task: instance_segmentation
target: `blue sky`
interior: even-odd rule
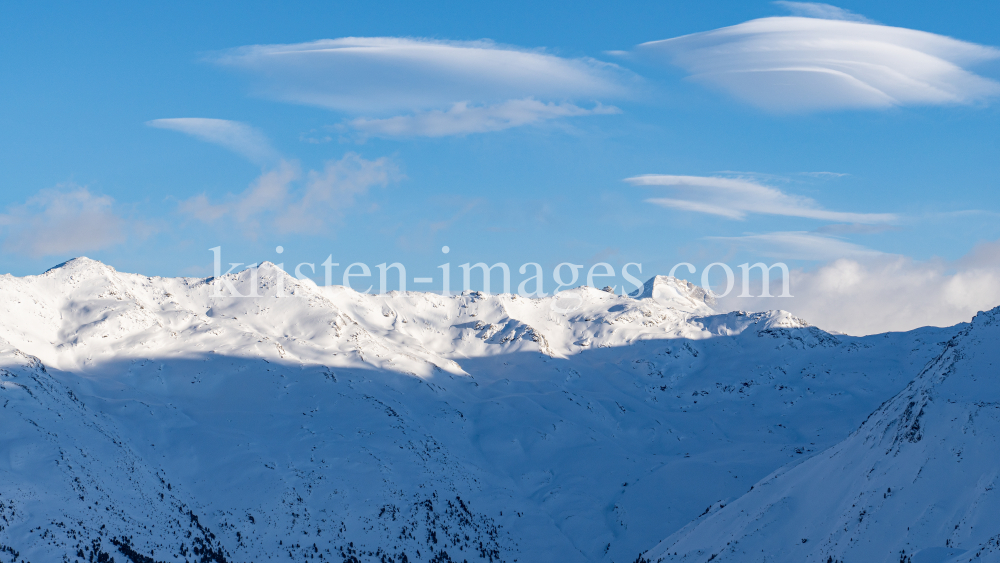
[[[104,4],[6,2],[0,9],[1,82],[0,134],[0,272],[34,274],[75,255],[88,255],[123,270],[155,275],[211,275],[211,247],[222,245],[226,261],[340,262],[404,262],[411,276],[434,275],[443,260],[520,263],[643,263],[643,277],[668,271],[674,263],[784,261],[802,273],[803,312],[831,320],[830,306],[816,305],[832,274],[844,286],[843,259],[862,268],[851,282],[877,303],[894,291],[886,276],[927,279],[907,296],[934,294],[943,312],[934,317],[912,316],[889,328],[947,321],[985,303],[966,301],[965,291],[993,300],[1000,211],[998,146],[1000,81],[996,2],[906,2],[818,4],[755,2],[517,3],[236,3]],[[973,275],[972,289],[954,289]]]

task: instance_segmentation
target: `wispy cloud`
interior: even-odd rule
[[[289,199],[290,185],[300,177],[299,166],[283,160],[276,168],[265,172],[255,180],[247,190],[237,195],[230,195],[223,203],[212,203],[206,195],[202,194],[181,202],[179,208],[182,213],[190,215],[204,222],[210,223],[228,217],[240,223],[246,223],[253,221],[266,212],[273,212],[284,207]]]
[[[773,181],[788,182],[791,176],[801,176],[825,180],[834,179],[849,176],[851,175],[847,173],[843,173],[824,171],[816,171],[794,172],[784,174],[764,173],[752,171],[720,170],[712,173],[728,176],[735,176],[753,179],[759,181]]]
[[[872,257],[883,254],[875,250],[834,237],[813,232],[797,231],[787,231],[747,235],[736,237],[708,237],[712,240],[728,243],[763,256],[785,260],[827,261],[847,257]]]
[[[338,161],[328,161],[322,170],[309,172],[305,186],[300,198],[289,203],[276,219],[276,224],[279,229],[286,232],[320,232],[332,221],[338,221],[347,209],[355,203],[356,199],[368,192],[371,187],[384,186],[391,182],[398,180],[401,176],[395,164],[387,158],[381,158],[374,160],[366,160],[351,152]]]
[[[817,178],[838,178],[843,177],[851,175],[847,173],[832,172],[828,171],[816,171],[814,172],[803,172],[799,174],[806,176]]]
[[[886,223],[896,221],[898,216],[890,214],[850,213],[824,209],[816,201],[802,196],[792,195],[750,179],[714,177],[664,175],[650,174],[628,178],[624,181],[638,186],[663,187],[672,189],[679,197],[666,198],[662,197],[651,198],[646,201],[668,208],[711,214],[734,219],[744,219],[749,214],[761,214],[800,217],[829,221],[856,223]]]
[[[822,4],[782,2],[784,6],[809,17],[775,17],[754,20],[730,27],[638,45],[637,54],[656,61],[670,62],[692,73],[692,79],[724,90],[754,105],[778,112],[921,105],[975,104],[1000,94],[1000,84],[966,70],[966,66],[1000,57],[1000,50],[930,33],[857,21],[858,17],[838,8]]]
[[[593,108],[587,109],[568,103],[543,102],[529,98],[520,100],[511,100],[493,105],[473,106],[466,102],[455,103],[448,111],[432,110],[409,115],[378,119],[357,118],[349,122],[350,126],[364,134],[382,137],[413,137],[417,136],[436,137],[495,131],[566,117],[621,113],[616,107],[598,104]]]
[[[239,194],[231,195],[222,202],[214,203],[204,194],[182,201],[178,210],[208,224],[229,219],[251,231],[266,224],[283,233],[320,233],[328,230],[341,219],[357,198],[368,192],[372,187],[385,185],[400,178],[397,168],[388,158],[367,160],[354,153],[349,153],[339,160],[327,162],[322,170],[311,170],[303,177],[297,164],[283,161],[275,169],[264,172],[248,189]]]
[[[124,242],[129,234],[139,226],[125,219],[116,211],[114,200],[108,196],[92,194],[86,187],[64,186],[59,188],[43,190],[22,204],[11,207],[6,214],[0,214],[0,232],[5,233],[3,247],[5,251],[36,257],[71,254],[98,250]]]
[[[834,235],[863,234],[874,234],[899,229],[896,226],[883,224],[864,224],[855,223],[851,224],[834,224],[821,226],[815,230],[816,233]]]
[[[874,23],[873,21],[863,16],[854,13],[848,10],[824,3],[802,2],[785,1],[780,0],[773,3],[784,8],[790,13],[796,16],[835,20],[853,21],[857,22]]]
[[[279,159],[279,155],[265,135],[257,129],[243,122],[209,118],[167,118],[145,122],[148,126],[182,132],[203,141],[217,144],[246,158],[252,162],[262,166],[275,163]]]
[[[572,105],[573,100],[593,101],[626,96],[636,76],[618,66],[587,58],[564,58],[538,50],[526,50],[485,41],[457,42],[407,38],[379,37],[330,39],[300,44],[247,46],[226,51],[211,57],[217,64],[245,71],[255,79],[258,94],[289,102],[323,107],[363,118],[347,122],[371,134],[398,136],[422,135],[435,136],[499,130],[557,117],[601,113]]]

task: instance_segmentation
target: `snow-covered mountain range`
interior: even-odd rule
[[[663,561],[943,561],[955,555],[994,561],[1000,524],[993,485],[997,477],[997,310],[981,314],[970,324],[864,337],[829,334],[785,312],[719,313],[702,290],[674,277],[656,276],[633,298],[582,287],[540,300],[472,292],[452,297],[416,292],[369,295],[294,279],[269,263],[219,280],[144,277],[80,257],[34,277],[0,276],[0,560],[149,562],[402,561]],[[257,297],[215,297],[217,283]]]

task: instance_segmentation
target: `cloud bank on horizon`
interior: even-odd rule
[[[724,28],[641,44],[634,50],[637,56],[647,60],[675,65],[691,73],[691,79],[726,92],[755,106],[775,112],[799,112],[846,109],[881,109],[900,106],[978,104],[1000,95],[1000,83],[973,73],[964,67],[1000,58],[1000,50],[922,31],[876,24],[836,7],[825,4],[778,2],[800,16],[763,18]]]
[[[778,308],[788,310],[821,328],[859,335],[908,330],[923,326],[949,326],[970,320],[977,312],[995,307],[1000,301],[1000,241],[980,244],[962,258],[953,261],[937,260],[918,261],[905,256],[876,253],[841,256],[833,254],[819,268],[810,271],[798,270],[792,272],[792,298],[738,298],[732,295],[719,301],[722,307],[735,310],[773,309]]]

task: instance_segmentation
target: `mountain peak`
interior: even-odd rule
[[[713,314],[716,300],[702,288],[688,281],[671,276],[661,275],[656,275],[645,282],[642,289],[630,294],[637,299],[651,299],[690,312]]]
[[[103,263],[97,260],[91,259],[85,256],[80,256],[56,265],[46,270],[45,274],[57,271],[67,271],[71,272],[76,271],[87,270],[97,268],[106,268],[114,272],[114,268]]]

